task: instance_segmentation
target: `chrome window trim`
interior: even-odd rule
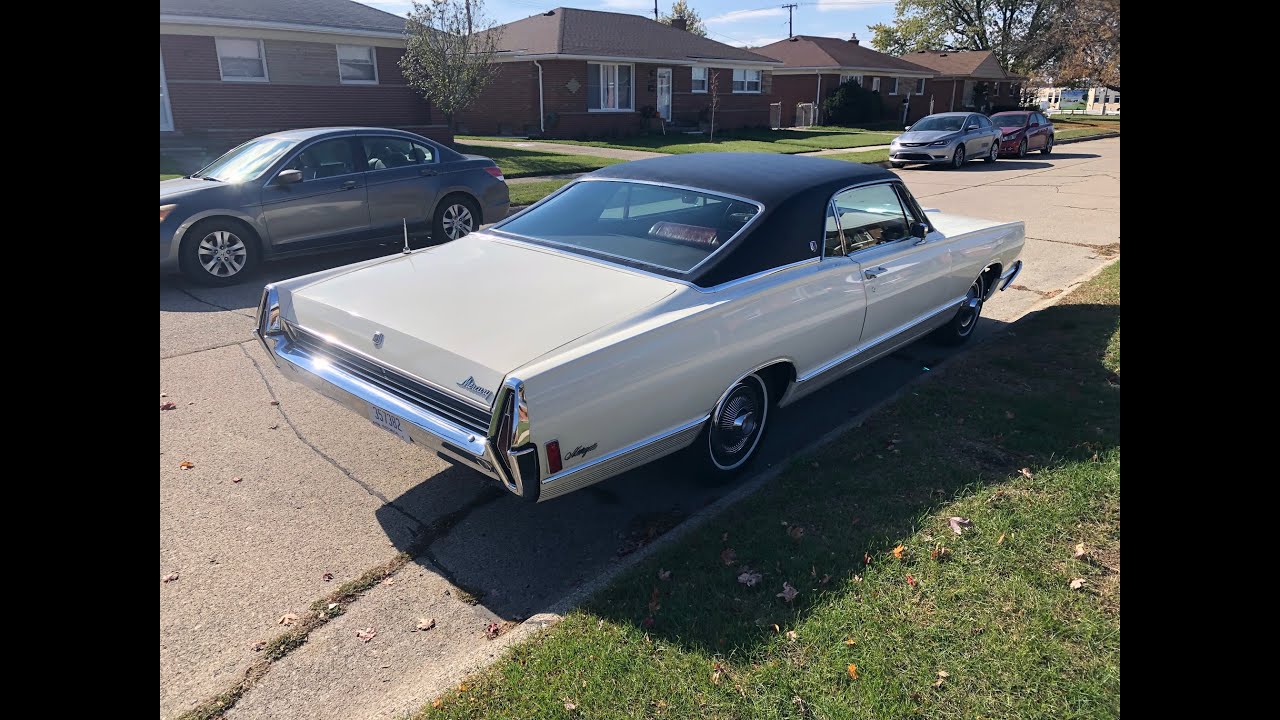
[[[849,255],[847,241],[844,236],[843,228],[838,211],[835,213],[836,221],[841,233],[842,246],[846,253],[845,258],[857,262],[856,256],[867,251],[892,245],[914,239],[909,237],[887,243],[881,243],[857,250]],[[896,179],[885,179],[862,183],[844,188],[834,193],[829,200],[834,210],[834,198],[838,195],[853,189],[860,189],[880,184],[889,185],[901,205],[901,199],[897,190],[893,185],[901,185],[901,181]],[[930,226],[930,230],[934,229]]]
[[[960,303],[964,301],[965,297],[960,297],[944,304],[904,324],[892,329],[869,341],[860,343],[851,350],[827,362],[802,376],[797,376],[794,384],[799,385],[835,368],[858,355],[896,336],[901,334],[949,309],[957,308]]]
[[[369,174],[391,170],[400,170],[406,167],[423,167],[440,164],[440,153],[436,147],[427,146],[430,150],[433,159],[429,162],[420,165],[416,164],[392,168],[388,167],[380,170],[376,170],[369,168],[368,164],[369,158],[365,157],[366,169],[364,172]],[[380,138],[393,139],[407,142],[413,145],[422,145],[422,143],[417,142],[408,138],[400,136],[381,133],[367,133],[354,136],[360,143],[363,150],[363,142],[365,138],[376,139]]]
[[[526,209],[534,207],[581,182],[612,182],[642,184],[701,193],[712,196],[725,198],[753,205],[757,208],[757,213],[722,244],[693,266],[684,270],[675,269],[651,263],[645,263],[625,257],[628,261],[672,271],[681,275],[692,274],[747,233],[749,229],[756,225],[765,213],[765,205],[759,201],[730,193],[671,183],[623,178],[601,178],[587,176],[565,186],[559,191]],[[541,238],[536,238],[501,230],[503,226],[525,213],[521,212],[493,226],[490,230],[501,231],[508,235],[524,238],[535,244],[544,243],[567,248],[574,247]],[[620,258],[620,256],[594,251],[598,253]],[[669,279],[679,279],[665,276],[660,276]]]

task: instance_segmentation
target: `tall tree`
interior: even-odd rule
[[[406,50],[399,63],[407,82],[443,114],[451,130],[455,128],[455,118],[471,104],[496,76],[499,66],[492,62],[501,40],[496,24],[484,14],[484,0],[431,0],[422,3],[414,0],[406,22]]]
[[[1061,53],[1061,38],[1055,27],[1065,8],[1075,0],[898,0],[895,9],[896,16],[893,25],[880,24],[872,26],[874,47],[883,52],[899,55],[925,49],[944,49],[991,50],[1006,69],[1013,72],[1034,72],[1053,62]]]
[[[685,0],[674,0],[670,12],[661,16],[660,22],[670,25],[673,18],[678,17],[685,17],[687,24],[686,30],[693,34],[704,37],[708,34],[705,24],[697,11],[690,7]]]
[[[1069,4],[1059,25],[1062,53],[1052,71],[1056,85],[1077,86],[1102,86],[1115,91],[1120,91],[1120,0],[1076,0]]]

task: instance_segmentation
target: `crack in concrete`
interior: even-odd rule
[[[232,308],[208,301],[195,295],[186,289],[178,286],[172,286],[177,290],[183,294],[196,301],[205,305],[230,312],[248,318],[252,320],[256,320],[255,315],[238,309]]]
[[[251,343],[256,342],[253,340],[243,340],[239,341],[234,341],[223,344],[182,352],[171,355],[162,355],[160,358],[161,361],[168,359],[180,358],[199,353],[222,348],[238,345],[242,346],[247,343]]]
[[[1061,192],[1057,184],[1044,185],[1018,185],[1010,181],[1063,169],[1062,167],[1056,166],[1042,170],[1029,172],[1016,178],[998,179],[988,182],[965,186],[926,195],[917,195],[917,198],[929,198],[1006,182],[1005,187],[1014,187],[1019,186],[1040,188],[1049,187],[1055,188],[1055,192]],[[1095,158],[1075,163],[1066,167],[1073,167],[1099,161],[1103,158]],[[1079,177],[1083,180],[1093,176],[1087,175],[1085,176],[1069,176],[1073,177]]]
[[[1041,238],[1026,236],[1025,240],[1033,240],[1041,242],[1047,242],[1085,248],[1093,251],[1100,256],[1108,258],[1120,254],[1119,243],[1113,243],[1102,245],[1095,245],[1087,243]]]
[[[1065,205],[1060,205],[1059,207],[1084,210],[1089,211],[1102,211],[1109,212],[1118,213],[1121,211],[1117,209],[1103,208],[1090,208],[1077,206]]]

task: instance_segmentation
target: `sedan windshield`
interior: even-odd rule
[[[297,143],[295,140],[269,137],[265,137],[249,141],[231,150],[197,173],[192,177],[202,177],[230,183],[238,183],[255,179]]]
[[[582,181],[494,229],[585,255],[645,268],[664,274],[681,274],[689,272],[735,236],[761,209],[755,204],[700,191],[643,183],[620,181]]]
[[[991,119],[998,127],[1005,128],[1020,128],[1026,126],[1027,114],[1003,114],[992,117]]]
[[[922,119],[910,127],[912,131],[958,131],[962,129],[963,123],[965,117],[960,115],[949,115],[945,116],[930,116]]]

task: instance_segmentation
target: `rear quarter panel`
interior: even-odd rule
[[[1020,255],[1025,241],[1025,226],[1022,221],[998,222],[943,213],[929,213],[929,219],[944,236],[950,251],[951,267],[948,283],[948,297],[961,297],[978,276],[991,265],[999,265],[1002,271],[1007,270]]]

